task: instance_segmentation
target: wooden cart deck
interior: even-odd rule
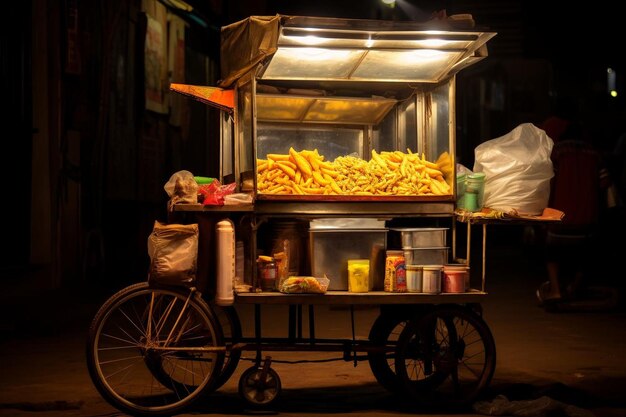
[[[294,304],[317,305],[345,305],[388,304],[419,304],[423,303],[438,304],[454,303],[458,304],[471,303],[479,303],[487,295],[486,291],[472,290],[464,293],[441,293],[437,294],[415,293],[395,293],[379,291],[372,291],[365,293],[353,293],[346,291],[329,291],[324,294],[286,294],[278,292],[237,293],[235,297],[235,304],[278,304],[283,305]]]

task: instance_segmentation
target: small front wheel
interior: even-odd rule
[[[267,407],[274,403],[280,395],[282,389],[280,379],[276,371],[271,368],[267,365],[263,366],[254,366],[249,368],[242,373],[239,383],[239,393],[242,398],[251,405],[255,407]]]

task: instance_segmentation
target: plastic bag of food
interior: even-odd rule
[[[198,189],[198,193],[202,196],[202,205],[217,205],[221,206],[224,205],[225,197],[232,194],[234,191],[237,183],[226,184],[228,185],[222,185],[218,180],[214,180],[209,184],[205,185],[201,185]]]
[[[197,204],[198,185],[194,176],[190,171],[182,170],[173,174],[164,186],[164,189],[170,198],[168,205],[170,209],[175,204],[183,203],[190,204]]]
[[[498,138],[487,141],[475,148],[475,156],[474,173],[481,172],[485,173],[484,197],[483,206],[505,212],[516,212],[520,214],[540,215],[547,206],[550,193],[550,181],[554,174],[552,162],[550,158],[553,142],[544,131],[530,123],[526,123],[518,126],[510,132]]]
[[[330,280],[325,277],[321,278],[306,276],[291,276],[282,282],[279,289],[280,292],[289,294],[300,293],[324,294],[327,290]]]
[[[197,269],[197,260],[199,237],[199,229],[198,224],[165,224],[155,221],[154,226],[147,243],[150,260],[150,265],[148,281],[152,283],[171,285],[191,286],[195,284]]]

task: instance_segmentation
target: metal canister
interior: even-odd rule
[[[442,273],[443,265],[424,265],[422,268],[422,292],[426,293],[435,294],[439,294],[441,291],[441,285]]]
[[[385,274],[384,287],[384,291],[389,292],[407,292],[406,272],[405,259],[402,251],[391,250],[386,252]]]
[[[406,265],[406,269],[407,291],[410,292],[422,292],[422,266],[416,265]]]

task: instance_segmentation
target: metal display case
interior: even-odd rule
[[[286,16],[255,16],[222,28],[222,79],[218,87],[172,84],[171,89],[222,108],[220,181],[237,183],[238,191],[253,193],[255,212],[281,214],[339,214],[346,213],[452,215],[455,202],[455,73],[487,56],[486,42],[496,34],[473,27],[473,21],[449,19],[425,23]]]

